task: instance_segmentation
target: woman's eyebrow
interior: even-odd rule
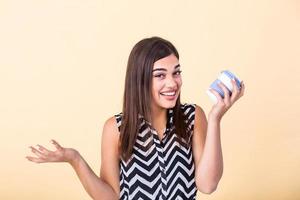
[[[156,68],[152,70],[152,72],[157,71],[167,71],[167,69],[163,68]],[[176,64],[178,65],[174,66],[174,69],[176,69],[180,67],[180,64]]]

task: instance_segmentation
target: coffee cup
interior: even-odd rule
[[[234,79],[238,87],[238,89],[241,89],[241,82],[238,77],[228,70],[223,70],[218,76],[218,78],[214,81],[211,84],[209,88],[214,90],[219,93],[222,98],[224,98],[224,92],[220,86],[217,84],[221,82],[225,85],[229,92],[230,96],[231,96],[233,89],[233,85],[231,81],[233,79]],[[207,94],[213,102],[215,105],[218,101],[218,100],[216,96],[208,89],[206,92]]]

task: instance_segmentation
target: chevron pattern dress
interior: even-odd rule
[[[175,126],[173,123],[173,109],[167,109],[167,120],[166,131],[164,132],[162,140],[160,140],[156,131],[152,128],[150,123],[149,123],[140,116],[140,128],[131,158],[126,162],[121,159],[120,162],[120,200],[195,200],[197,191],[195,180],[195,174],[194,161],[192,151],[192,147],[187,145],[178,138],[175,133]],[[190,138],[191,139],[193,133],[195,110],[195,104],[182,104],[181,107],[187,117],[187,121],[188,125],[191,129]],[[122,113],[115,115],[119,130],[122,122]]]

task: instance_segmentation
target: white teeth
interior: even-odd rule
[[[162,95],[169,96],[174,96],[175,94],[175,92],[167,92],[165,93],[161,93]]]

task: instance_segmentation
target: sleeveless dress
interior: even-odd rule
[[[149,123],[140,116],[141,120],[140,127],[131,158],[126,163],[122,158],[120,161],[120,200],[195,200],[196,198],[197,188],[195,182],[195,174],[194,161],[192,151],[192,146],[189,146],[182,142],[175,134],[175,126],[173,123],[173,109],[167,109],[167,121],[166,130],[161,141],[160,140],[156,131],[152,128],[150,123]],[[190,128],[190,140],[192,136],[194,127],[195,104],[182,104],[181,108],[187,117],[187,123]],[[115,115],[119,131],[122,121],[122,113]]]

